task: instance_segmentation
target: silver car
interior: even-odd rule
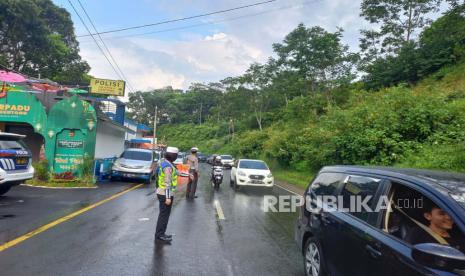
[[[151,150],[145,149],[130,148],[125,150],[121,155],[115,162],[112,167],[112,172],[111,176],[112,180],[118,180],[122,178],[135,179],[141,179],[148,183],[154,178],[155,172],[158,162],[159,156]]]

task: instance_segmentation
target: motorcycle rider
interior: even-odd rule
[[[187,185],[186,198],[191,199],[193,199],[199,197],[195,195],[199,176],[199,161],[197,155],[198,149],[197,147],[193,147],[192,149],[191,147],[191,154],[187,156],[186,163],[189,167],[189,175],[190,175],[188,184]]]
[[[213,182],[214,178],[214,168],[217,167],[223,167],[223,165],[221,161],[221,156],[216,156],[212,163],[211,179]]]

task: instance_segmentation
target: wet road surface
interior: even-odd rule
[[[141,187],[56,226],[0,253],[0,261],[1,275],[303,275],[302,259],[298,249],[293,240],[294,223],[297,213],[264,213],[263,208],[263,196],[267,194],[279,194],[288,195],[289,193],[276,187],[272,190],[266,190],[246,187],[236,192],[229,187],[229,171],[225,171],[225,179],[219,191],[214,191],[208,182],[209,173],[208,166],[203,165],[197,193],[199,197],[194,200],[185,200],[182,188],[176,197],[167,231],[174,235],[172,244],[155,242],[154,235],[158,205],[153,193],[154,185]],[[215,206],[220,206],[224,214],[224,220],[219,218]]]

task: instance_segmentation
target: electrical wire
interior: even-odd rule
[[[318,2],[322,2],[324,0],[317,0],[313,1],[306,1],[301,4],[297,5],[293,5],[280,7],[273,9],[257,13],[249,14],[236,17],[227,18],[222,20],[213,21],[204,23],[190,25],[172,28],[154,31],[141,33],[117,36],[106,37],[107,40],[111,40],[124,38],[144,36],[154,34],[168,32],[188,29],[218,24],[226,22],[238,20],[262,15],[278,11],[282,11],[282,10],[306,6],[304,5],[314,4]],[[86,43],[91,42],[91,40],[80,40],[80,43]]]
[[[95,25],[84,7],[82,4],[83,3],[79,0],[77,0],[81,8],[84,12],[87,18],[92,26],[94,30],[97,34],[104,47],[109,55],[111,60],[112,60],[116,67],[119,71],[123,79],[126,80],[127,83],[129,88],[130,88],[130,92],[134,92],[134,89],[129,80],[121,69],[114,57],[109,49],[101,36],[98,32]]]
[[[118,77],[118,78],[123,79],[115,68],[114,66],[104,52],[100,45],[95,38],[79,13],[71,1],[72,0],[68,0],[69,3],[76,14],[88,32],[91,37],[92,37],[98,48],[110,65]]]
[[[228,9],[211,12],[192,16],[174,19],[153,23],[136,26],[129,27],[100,32],[97,34],[103,34],[119,32],[135,29],[137,29],[149,27],[159,25],[176,22],[188,20],[198,18],[204,17],[212,15],[224,13],[233,11],[243,9],[271,3],[276,1],[278,0],[267,0],[269,1],[265,1],[247,5],[237,7]],[[90,34],[76,36],[79,37],[86,37],[91,36],[96,34],[98,33],[88,33]]]

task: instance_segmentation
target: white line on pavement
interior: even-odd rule
[[[286,191],[299,196],[301,195],[297,193],[287,189],[279,185],[275,184],[274,186],[278,187]]]
[[[225,220],[225,217],[219,201],[217,200],[215,200],[214,203],[218,216],[219,219],[221,220]]]

